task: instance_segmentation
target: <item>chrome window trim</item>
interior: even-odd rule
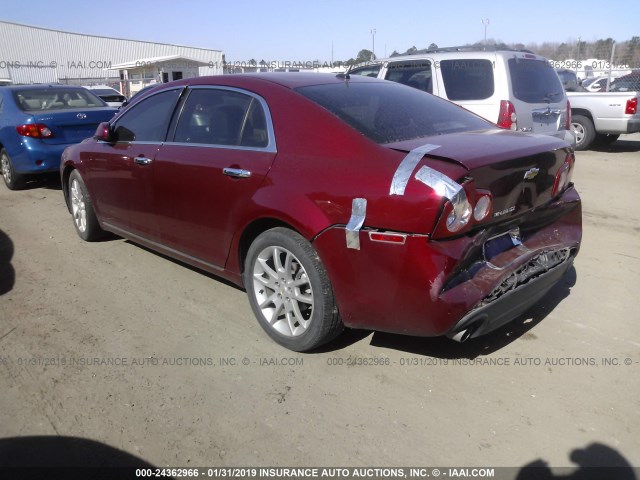
[[[193,143],[168,141],[163,143],[168,145],[217,148],[235,150],[255,151],[271,153],[277,153],[277,147],[271,113],[268,105],[265,99],[261,96],[250,91],[235,87],[216,85],[189,85],[187,91],[196,90],[224,90],[246,95],[258,101],[262,107],[265,115],[265,120],[267,129],[268,141],[266,147],[249,147],[237,145],[231,145],[203,143]],[[185,103],[190,99],[187,96]],[[178,123],[182,120],[179,116]]]

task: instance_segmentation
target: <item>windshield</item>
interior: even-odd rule
[[[22,111],[57,110],[85,108],[94,108],[107,106],[104,102],[95,95],[83,88],[59,88],[43,87],[45,88],[15,90],[13,93],[16,103]]]
[[[564,97],[564,90],[559,78],[555,71],[547,61],[516,58],[511,58],[508,62],[512,83],[513,93],[516,98],[527,103],[556,103],[561,101]]]
[[[343,121],[376,143],[382,144],[435,135],[492,128],[498,127],[468,111],[449,102],[413,88],[390,82],[372,83],[345,83],[303,87],[296,89],[301,94],[333,113]]]

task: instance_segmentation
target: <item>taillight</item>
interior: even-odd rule
[[[477,224],[489,220],[493,211],[492,196],[490,192],[483,190],[475,190],[473,181],[466,181],[463,186],[451,199],[446,201],[444,207],[443,212],[433,234],[433,238],[440,238],[460,234]]]
[[[637,113],[638,101],[638,97],[627,100],[626,105],[625,114],[630,114],[632,115]]]
[[[571,109],[570,102],[571,101],[567,100],[566,106],[566,110],[565,129],[567,130],[571,130]]]
[[[501,100],[500,105],[499,117],[498,119],[497,126],[504,129],[517,130],[517,120],[515,108],[511,102],[507,100]]]
[[[571,152],[566,155],[565,160],[563,164],[560,168],[556,174],[554,184],[552,191],[552,196],[554,197],[565,190],[571,182],[573,170],[575,159],[573,152]]]
[[[21,135],[24,136],[36,138],[49,138],[53,137],[53,132],[44,124],[39,124],[23,124],[16,127],[17,132]]]
[[[476,222],[481,222],[489,218],[493,210],[491,193],[479,190],[476,194],[476,199],[475,206],[473,210],[473,217]]]

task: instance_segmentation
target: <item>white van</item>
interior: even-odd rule
[[[349,74],[366,75],[402,83],[449,100],[506,129],[556,136],[575,146],[575,139],[571,129],[570,106],[561,82],[554,68],[545,58],[527,51],[505,50],[490,51],[457,47],[450,49],[439,49],[420,54],[382,59],[350,70]]]

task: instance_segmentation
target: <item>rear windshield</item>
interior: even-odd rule
[[[516,58],[511,58],[508,62],[512,85],[513,93],[516,98],[527,103],[555,103],[561,101],[564,96],[564,90],[559,78],[552,66],[545,60],[539,60]]]
[[[478,59],[459,59],[455,60],[442,60],[439,64],[442,75],[447,98],[453,101],[476,100],[486,99],[492,96],[494,92],[494,68],[493,64],[490,60]]]
[[[343,121],[376,143],[382,144],[435,135],[492,128],[497,127],[483,119],[447,101],[412,88],[390,82],[374,83],[350,83],[318,85],[298,88],[298,92],[333,113]]]
[[[54,88],[44,88],[40,89],[31,89],[15,90],[13,93],[16,103],[21,110],[26,111],[53,110],[58,110],[103,107],[107,105],[95,95],[83,88],[66,88],[62,89]]]

